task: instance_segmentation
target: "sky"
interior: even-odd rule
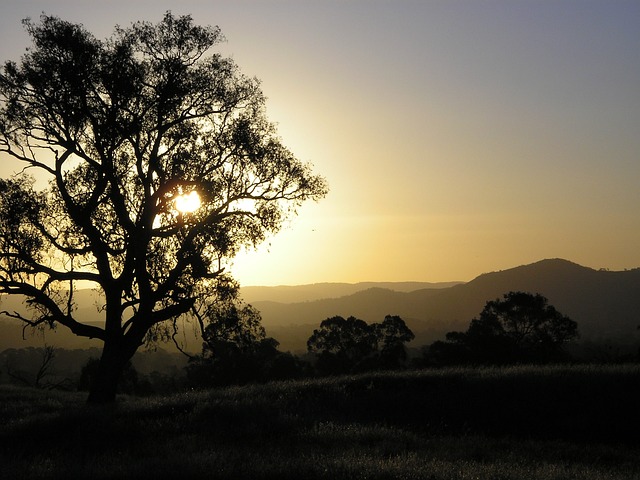
[[[162,0],[3,0],[0,6],[0,60],[17,60],[30,42],[20,20],[45,13],[82,24],[99,38],[110,37],[115,25],[127,26],[136,20],[159,21],[167,9],[176,14],[191,14],[198,25],[219,25],[227,40],[220,50],[233,58],[245,74],[260,79],[267,100],[267,115],[276,125],[285,145],[327,179],[331,192],[321,202],[308,204],[259,250],[238,255],[230,272],[244,285],[289,285],[328,282],[391,281],[468,281],[485,272],[502,270],[548,258],[564,258],[588,267],[618,270],[640,267],[640,2],[619,0],[423,0],[291,0],[166,1]]]

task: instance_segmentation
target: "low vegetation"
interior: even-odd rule
[[[482,478],[505,479],[627,479],[640,477],[640,442],[636,433],[640,420],[640,365],[460,368],[364,374],[193,391],[167,396],[138,397],[120,396],[114,406],[87,406],[84,394],[0,386],[0,461],[4,478],[284,478],[461,479]]]

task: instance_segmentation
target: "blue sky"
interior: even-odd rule
[[[508,268],[546,258],[562,257],[594,268],[625,269],[640,265],[640,1],[494,1],[472,0],[432,1],[151,1],[53,1],[5,0],[0,7],[0,59],[17,59],[29,42],[19,21],[27,15],[35,19],[42,11],[82,23],[98,37],[108,37],[116,23],[125,26],[136,20],[158,21],[166,10],[192,14],[197,23],[219,25],[228,40],[221,50],[232,56],[246,74],[259,78],[268,100],[268,118],[277,123],[284,142],[300,159],[314,163],[316,171],[326,176],[332,191],[322,202],[305,206],[286,228],[259,251],[238,257],[232,270],[244,285],[297,284],[330,281],[470,280],[483,272]]]

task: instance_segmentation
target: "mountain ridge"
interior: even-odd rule
[[[368,322],[379,322],[388,314],[401,315],[417,336],[415,344],[428,343],[443,338],[448,331],[466,330],[470,321],[479,314],[486,302],[498,298],[510,291],[524,291],[544,295],[558,310],[578,322],[582,338],[590,340],[619,339],[634,341],[639,335],[637,328],[640,323],[640,268],[617,272],[596,270],[562,259],[549,259],[509,269],[482,274],[469,282],[442,289],[427,289],[410,292],[397,292],[381,289],[369,289],[341,298],[290,304],[280,304],[276,302],[257,302],[253,305],[261,312],[265,329],[276,337],[287,328],[300,330],[306,323],[309,334],[323,319],[336,315],[347,316],[353,315]]]
[[[435,282],[405,281],[407,282],[359,282],[355,283],[337,282],[322,282],[310,284],[298,285],[258,286],[244,286],[240,288],[241,297],[249,303],[260,301],[273,301],[281,303],[293,303],[343,297],[371,288],[380,288],[403,292],[408,292],[426,288],[433,289],[447,288],[464,282],[459,281]]]
[[[543,295],[561,312],[578,322],[582,340],[622,339],[640,344],[640,272],[640,268],[622,271],[597,270],[562,259],[546,259],[533,263],[499,271],[484,273],[469,282],[432,283],[426,282],[363,282],[359,284],[316,284],[285,287],[279,299],[305,298],[305,301],[284,303],[271,300],[251,300],[252,292],[241,288],[241,296],[260,311],[267,334],[280,341],[282,350],[301,351],[306,348],[306,340],[322,320],[334,316],[354,316],[369,322],[380,322],[389,314],[401,316],[417,336],[412,344],[418,346],[442,339],[447,332],[465,330],[473,318],[479,314],[486,302],[498,298],[510,291],[525,291]],[[36,345],[42,345],[42,341],[35,337],[22,341],[22,326],[18,321],[5,319],[0,316],[0,351],[5,348]],[[47,343],[61,347],[84,348],[100,345],[98,341],[76,337],[62,327],[53,332],[46,332]],[[91,304],[96,302],[96,292],[84,291],[77,296],[83,300],[78,310],[86,322],[99,321],[98,309]],[[348,295],[310,300],[315,296],[327,294],[327,285],[339,293],[344,285],[351,289],[360,289]],[[2,309],[9,310],[20,307],[19,300],[4,297]],[[254,297],[267,291],[276,293],[279,287],[262,287],[270,290],[254,290]],[[197,339],[192,348],[200,348]],[[427,287],[410,290],[415,286]]]

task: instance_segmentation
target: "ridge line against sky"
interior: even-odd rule
[[[100,39],[109,36],[116,24],[126,26],[137,20],[159,21],[166,10],[192,15],[197,24],[219,25],[228,41],[220,49],[233,57],[245,74],[259,78],[268,101],[268,117],[277,124],[285,145],[329,180],[331,191],[320,203],[305,205],[287,227],[256,252],[239,256],[231,270],[243,285],[288,285],[326,282],[471,280],[483,272],[510,268],[548,258],[564,258],[588,267],[621,270],[640,265],[640,2],[579,0],[557,1],[407,1],[358,0],[342,1],[156,1],[4,0],[0,7],[0,60],[18,60],[30,41],[20,22],[25,17],[36,19],[43,11],[84,25]],[[11,167],[2,161],[0,175],[11,174]]]

